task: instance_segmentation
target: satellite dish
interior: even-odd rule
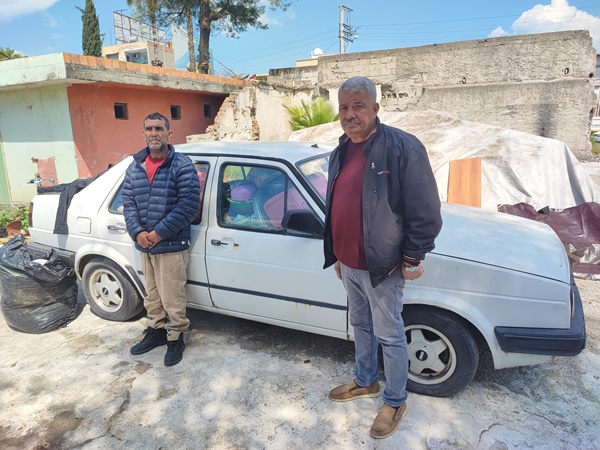
[[[315,48],[312,52],[313,55],[323,55],[323,50],[319,48]]]

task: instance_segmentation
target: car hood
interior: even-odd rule
[[[443,221],[442,231],[436,240],[436,248],[432,253],[486,264],[570,283],[570,266],[568,257],[563,245],[556,234],[548,225],[528,219],[501,213],[448,203],[444,203],[442,207]]]

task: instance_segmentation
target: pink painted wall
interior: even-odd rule
[[[144,117],[153,112],[159,112],[169,118],[172,132],[171,144],[185,143],[188,135],[204,133],[207,127],[214,123],[214,119],[226,95],[200,93],[191,91],[179,91],[153,87],[149,88],[109,84],[95,84],[74,84],[67,89],[70,113],[78,162],[79,177],[83,178],[95,175],[107,168],[110,163],[114,164],[120,161],[126,156],[136,152],[146,146],[142,133]],[[114,103],[127,103],[128,120],[115,119]],[[179,105],[181,112],[181,120],[171,120],[171,105]],[[211,104],[212,118],[204,118],[204,104]]]

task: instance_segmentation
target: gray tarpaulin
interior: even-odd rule
[[[379,117],[383,123],[402,129],[417,136],[427,149],[442,201],[447,201],[449,161],[478,157],[482,159],[482,179],[481,208],[496,211],[498,205],[524,203],[531,205],[537,210],[547,207],[562,209],[588,202],[600,202],[600,190],[566,145],[560,141],[500,127],[474,122],[460,120],[446,113],[434,111],[413,112],[380,112]],[[335,145],[342,132],[339,121],[293,132],[289,140],[322,142]]]
[[[481,157],[482,175],[481,208],[491,210],[499,210],[545,222],[554,229],[570,253],[575,275],[581,278],[600,279],[600,190],[564,142],[527,133],[480,123],[460,120],[446,113],[435,111],[403,112],[380,112],[379,117],[383,123],[402,129],[417,136],[426,147],[436,179],[442,202],[447,200],[449,161]],[[335,145],[342,131],[338,122],[293,132],[289,140],[322,142]]]

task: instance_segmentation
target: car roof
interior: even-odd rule
[[[211,141],[207,142],[203,142],[173,145],[177,151],[191,156],[196,155],[208,155],[212,156],[229,155],[268,158],[278,158],[285,159],[293,163],[332,151],[335,147],[329,144],[310,142],[286,141],[279,142],[271,141]]]

